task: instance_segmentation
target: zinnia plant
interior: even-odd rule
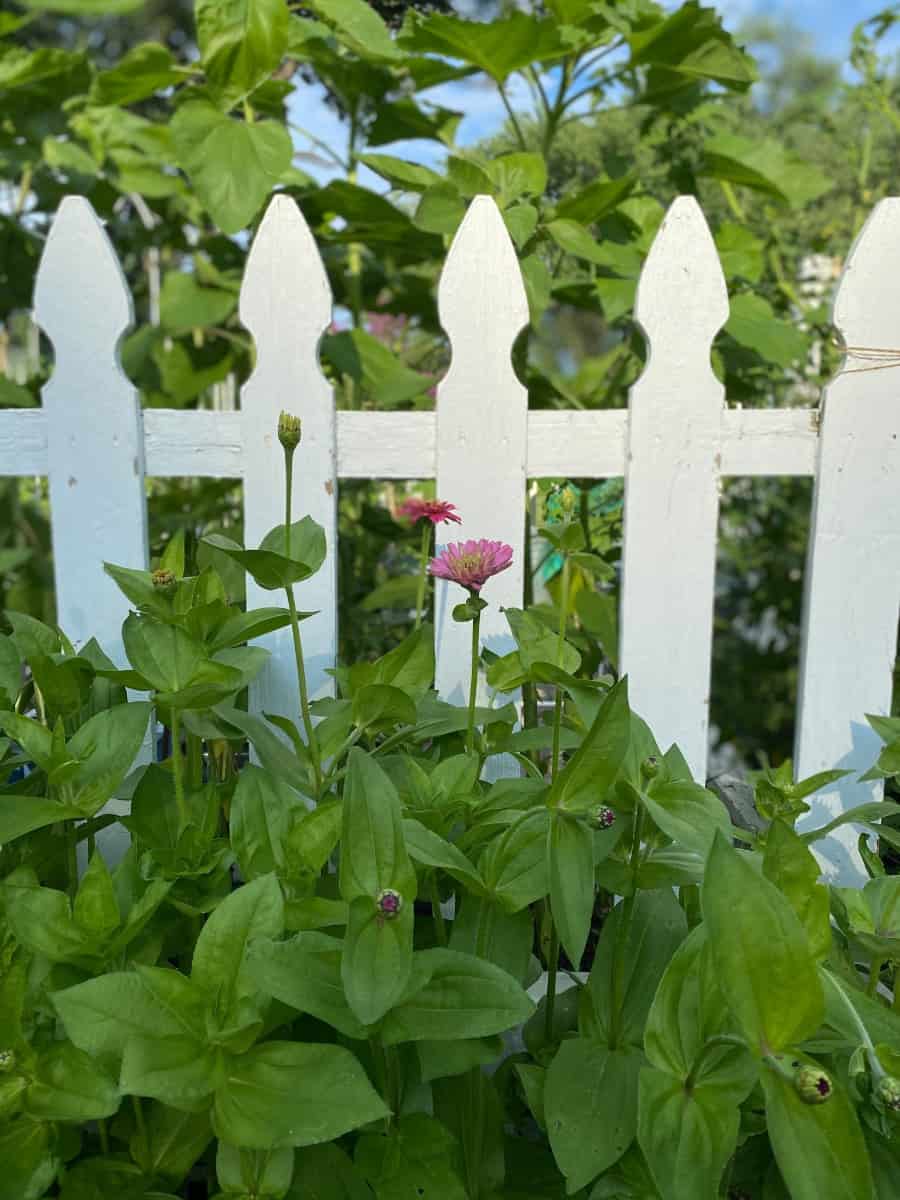
[[[419,569],[416,606],[415,629],[420,628],[422,621],[428,574],[428,561],[431,549],[432,529],[442,522],[462,524],[462,519],[456,510],[456,506],[450,502],[438,500],[427,500],[419,496],[413,496],[407,498],[398,508],[398,514],[416,523],[422,522]]]

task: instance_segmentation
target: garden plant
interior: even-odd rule
[[[795,781],[788,764],[756,778],[757,829],[736,828],[720,800],[692,778],[677,747],[661,747],[628,702],[627,679],[584,677],[570,611],[506,610],[516,650],[500,658],[481,651],[478,623],[510,548],[484,539],[424,552],[419,626],[381,659],[335,665],[336,698],[309,701],[304,673],[302,587],[327,556],[323,531],[309,517],[273,528],[256,549],[212,534],[210,553],[238,565],[285,604],[246,612],[232,602],[214,565],[192,572],[177,537],[153,572],[106,566],[133,607],[122,628],[129,667],[118,670],[95,641],[76,651],[60,630],[11,611],[0,660],[0,1200],[241,1197],[245,1200],[533,1200],[556,1197],[634,1200],[892,1200],[900,1173],[900,882],[861,841],[871,880],[861,891],[821,883],[814,843],[839,821],[853,820],[890,842],[893,803],[870,803],[811,833],[794,829],[808,797],[841,772]],[[452,618],[473,628],[469,703],[455,706],[436,695],[426,570],[458,591]],[[290,624],[297,656],[297,711],[254,715],[244,700],[268,653],[248,641]],[[564,503],[544,533],[568,569],[593,567],[576,506]],[[900,720],[872,719],[886,745],[871,774],[890,778],[900,767]],[[281,417],[288,515],[294,470],[304,469],[300,421]],[[554,702],[519,726],[515,689],[541,684]],[[455,515],[452,502],[411,507],[427,531]],[[482,668],[495,700],[478,703]]]

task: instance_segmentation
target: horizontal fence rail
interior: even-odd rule
[[[878,743],[863,715],[889,713],[900,596],[900,377],[896,370],[854,371],[854,355],[900,342],[900,200],[881,201],[851,251],[835,303],[835,323],[848,348],[849,365],[825,391],[821,409],[749,410],[730,408],[710,366],[710,344],[728,317],[728,297],[715,247],[696,201],[683,196],[672,204],[644,266],[634,311],[648,341],[648,362],[625,410],[528,412],[527,394],[511,368],[511,345],[529,317],[521,273],[501,217],[491,198],[476,197],[453,242],[438,289],[438,308],[453,354],[432,413],[336,412],[331,386],[318,367],[317,344],[332,317],[332,298],[321,258],[301,212],[289,197],[275,196],[251,246],[241,293],[240,316],[257,343],[257,368],[242,389],[240,412],[144,410],[118,362],[116,346],[133,321],[131,299],[114,251],[87,200],[70,196],[62,204],[45,247],[35,290],[35,319],[53,344],[57,361],[40,409],[0,411],[0,475],[49,477],[59,623],[77,644],[93,635],[121,662],[120,627],[128,605],[102,570],[104,560],[138,568],[147,564],[145,477],[198,476],[243,479],[247,544],[284,519],[276,417],[282,407],[302,416],[304,438],[296,469],[295,517],[308,512],[325,527],[330,553],[323,572],[298,588],[300,607],[319,611],[304,627],[313,693],[328,695],[337,640],[336,503],[340,479],[435,479],[441,496],[456,502],[465,521],[453,536],[501,538],[514,546],[515,567],[492,581],[484,627],[486,645],[502,653],[510,644],[500,606],[522,604],[527,479],[543,477],[626,478],[621,651],[635,709],[648,719],[663,747],[677,741],[697,777],[705,777],[719,481],[728,476],[812,476],[815,482],[802,639],[796,768],[801,777],[835,765],[863,772],[877,757]],[[458,701],[466,685],[466,630],[450,622],[451,588],[438,582],[436,596],[437,679],[442,694]],[[273,657],[250,699],[256,709],[287,713],[295,708],[290,637],[281,630],[262,639]],[[862,879],[854,829],[846,827],[820,845],[824,872],[845,882]],[[881,794],[881,784],[851,778],[814,798],[814,824]],[[261,602],[251,582],[247,602]]]

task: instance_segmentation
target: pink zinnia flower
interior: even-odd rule
[[[449,544],[430,562],[428,570],[433,576],[453,581],[473,592],[478,592],[487,580],[511,566],[513,549],[503,542],[484,539]]]
[[[418,495],[409,498],[399,506],[398,510],[399,515],[407,517],[414,522],[424,519],[430,520],[435,526],[439,523],[446,522],[462,523],[461,517],[457,513],[454,504],[438,500],[426,500]]]

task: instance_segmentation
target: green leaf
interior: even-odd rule
[[[229,825],[231,843],[245,879],[251,880],[274,871],[282,872],[285,865],[285,847],[288,834],[295,821],[305,813],[306,809],[296,792],[261,768],[251,764],[240,772],[231,805]]]
[[[811,1105],[804,1103],[790,1080],[770,1069],[764,1069],[762,1074],[768,1132],[778,1166],[793,1200],[874,1200],[874,1188],[868,1154],[855,1109],[843,1088],[836,1082],[826,1103]],[[791,1061],[821,1069],[815,1061],[793,1052]]]
[[[421,192],[442,181],[442,177],[427,167],[388,155],[380,154],[365,154],[358,156],[360,161],[395,187],[406,191]]]
[[[690,0],[664,19],[654,24],[641,23],[627,35],[631,50],[629,66],[651,66],[645,99],[667,94],[701,81],[710,80],[737,91],[745,91],[758,77],[753,59],[734,44],[730,34],[722,27],[721,19],[714,8],[702,8],[696,0]]]
[[[619,178],[612,180],[597,179],[577,192],[563,196],[556,207],[557,217],[563,220],[583,224],[590,224],[600,220],[614,210],[634,189],[637,179],[635,173],[629,173]]]
[[[477,956],[500,967],[520,983],[524,983],[529,972],[533,935],[533,922],[530,910],[526,908],[512,914],[488,898],[467,892],[452,924],[450,949]]]
[[[119,1090],[114,1079],[86,1053],[68,1042],[50,1049],[40,1056],[25,1098],[25,1109],[32,1117],[52,1121],[82,1121],[102,1119],[112,1116],[118,1109],[120,1101]]]
[[[76,923],[90,935],[101,938],[113,932],[120,924],[121,915],[112,880],[101,853],[96,850],[79,884],[73,906],[73,915]]]
[[[484,885],[477,869],[454,843],[445,840],[417,820],[408,818],[403,820],[403,834],[408,853],[412,859],[429,867],[442,869],[465,885],[468,890],[477,894],[484,891]]]
[[[17,941],[35,953],[43,956],[51,962],[63,962],[85,965],[101,955],[101,941],[74,923],[68,894],[38,885],[37,878],[29,868],[22,867],[8,876],[3,885],[7,922]]]
[[[362,329],[325,335],[320,346],[321,358],[339,373],[352,379],[381,406],[388,408],[398,407],[426,392],[433,384],[433,377],[413,370],[406,366],[397,354],[372,335]]]
[[[590,729],[580,747],[559,774],[551,790],[550,805],[572,812],[582,811],[593,805],[602,803],[617,774],[628,748],[630,733],[630,713],[627,696],[627,679],[623,678],[607,694]]]
[[[237,296],[233,292],[214,287],[202,285],[196,277],[179,271],[169,271],[165,275],[160,295],[160,323],[172,334],[188,333],[195,328],[220,325],[226,321],[237,306]],[[175,572],[180,576],[183,572]]]
[[[805,929],[811,951],[816,959],[823,959],[831,948],[831,936],[828,888],[819,884],[820,867],[813,854],[792,827],[781,820],[774,820],[768,831],[763,861],[763,874],[786,896]]]
[[[63,805],[49,799],[24,795],[0,796],[0,845],[6,844],[28,833],[68,819],[78,818],[83,815],[80,808],[72,805]]]
[[[234,1145],[260,1149],[309,1145],[332,1140],[356,1128],[388,1115],[388,1110],[371,1085],[360,1063],[346,1048],[329,1045],[306,1045],[294,1042],[268,1042],[231,1061],[224,1083],[216,1091],[213,1122],[217,1136]]]
[[[145,1108],[146,1144],[138,1131],[132,1136],[129,1148],[133,1158],[149,1177],[160,1175],[168,1179],[183,1180],[213,1138],[209,1113],[204,1109],[196,1113],[186,1113],[157,1102],[152,1102]],[[101,1194],[95,1200],[104,1200]]]
[[[179,82],[182,77],[169,50],[164,46],[157,43],[143,43],[126,52],[111,69],[99,72],[94,78],[90,92],[90,102],[100,106],[111,105],[128,105],[152,96],[156,92]]]
[[[760,875],[740,852],[733,849],[721,833],[717,833],[708,860],[702,892],[702,907],[719,984],[746,1037],[759,1054],[781,1050],[809,1036],[821,1022],[824,1012],[823,990],[803,927],[788,901],[774,885]]]
[[[366,1029],[355,1017],[347,1001],[341,977],[342,941],[319,932],[303,932],[287,941],[258,940],[249,948],[248,967],[261,990],[300,1012],[306,1012],[331,1025],[347,1037],[362,1040],[366,1039]]]
[[[547,847],[551,910],[564,949],[575,969],[579,968],[591,925],[595,893],[593,832],[585,825],[562,812],[555,812],[551,814]]]
[[[782,367],[787,367],[805,358],[809,348],[809,338],[804,332],[776,317],[770,304],[762,297],[749,293],[742,293],[730,298],[730,317],[724,329],[741,345],[755,351],[767,361]]]
[[[634,1138],[637,1129],[638,1079],[642,1055],[635,1049],[613,1050],[582,1037],[563,1041],[547,1071],[544,1090],[544,1110],[550,1144],[557,1164],[565,1176],[569,1195],[587,1185],[621,1158]]]
[[[225,536],[217,534],[206,535],[203,540],[206,544],[222,551],[246,569],[261,587],[272,590],[305,580],[315,574],[324,562],[326,551],[324,530],[309,516],[291,524],[290,555],[286,554],[287,546],[285,525],[276,526],[265,537],[257,550],[245,550]]]
[[[779,142],[767,139],[754,139],[724,132],[708,139],[704,146],[704,161],[698,173],[720,180],[745,186],[786,203],[793,208],[801,208],[823,195],[834,186],[834,182],[812,165],[789,151]]]
[[[490,1037],[443,1041],[421,1040],[416,1043],[416,1049],[422,1082],[427,1083],[433,1080],[462,1074],[474,1068],[491,1064],[504,1055],[504,1039],[499,1035]]]
[[[245,612],[237,612],[227,618],[217,630],[209,643],[210,650],[214,652],[223,648],[235,646],[262,636],[267,633],[286,627],[290,622],[289,610],[275,607],[266,607]],[[297,613],[301,620],[315,614],[310,613]]]
[[[289,21],[288,8],[284,0],[195,0],[195,15],[199,50],[209,89],[223,108],[230,109],[267,79],[278,66],[287,48]]]
[[[40,1200],[52,1184],[61,1164],[54,1151],[50,1149],[52,1127],[48,1124],[21,1116],[0,1129],[0,1161],[3,1165],[3,1170],[0,1174],[0,1200]]]
[[[761,277],[764,265],[764,243],[744,226],[729,222],[725,222],[718,227],[715,234],[715,243],[726,279],[741,278],[751,283],[758,283]]]
[[[23,685],[24,680],[23,665],[20,655],[12,638],[0,634],[0,704],[7,705],[12,708]]]
[[[545,806],[525,813],[489,844],[479,861],[479,865],[486,887],[503,908],[512,913],[517,912],[549,892],[547,868],[547,843],[550,815]]]
[[[78,16],[96,15],[100,16],[119,15],[132,12],[142,6],[145,0],[19,0],[22,8]]]
[[[499,194],[498,200],[502,209],[524,196],[542,197],[547,187],[547,164],[542,154],[529,152],[515,152],[496,156],[486,162],[486,169]]]
[[[562,56],[566,51],[566,44],[560,39],[555,21],[539,19],[521,11],[513,12],[509,17],[484,23],[442,14],[432,14],[426,17],[413,10],[407,13],[398,42],[403,48],[450,57],[477,66],[500,83],[511,73],[535,62],[549,60]]]
[[[256,216],[263,202],[290,166],[293,150],[289,133],[284,126],[268,120],[247,123],[222,114],[211,102],[194,98],[180,106],[171,122],[171,135],[179,166],[186,172],[201,201],[224,234],[238,233]]]
[[[413,725],[416,721],[416,708],[412,699],[401,689],[387,684],[371,684],[363,687],[353,696],[352,721],[360,730],[376,728],[386,731],[397,725]]]
[[[693,782],[673,781],[651,785],[647,792],[640,792],[640,801],[658,828],[674,841],[705,858],[711,846],[717,830],[726,835],[730,832],[730,821],[727,809],[715,794]]]
[[[192,982],[204,991],[215,1012],[221,1028],[237,1025],[248,1012],[252,1015],[259,989],[245,961],[248,943],[255,937],[277,937],[283,930],[284,915],[281,888],[274,875],[265,875],[238,889],[217,907],[206,922],[196,942],[192,965]]]
[[[716,1198],[725,1166],[735,1150],[739,1125],[739,1111],[736,1105],[729,1104],[717,1088],[697,1084],[688,1093],[680,1079],[649,1067],[643,1067],[639,1076],[638,1139],[663,1200],[695,1200],[699,1197]]]
[[[294,1169],[294,1150],[288,1146],[278,1151],[265,1151],[243,1150],[220,1141],[217,1148],[216,1171],[219,1184],[227,1194],[246,1197],[249,1189],[250,1195],[264,1197],[268,1200],[283,1200],[290,1188]]]
[[[381,1027],[381,1037],[385,1044],[431,1039],[444,1040],[483,1037],[503,1032],[523,1023],[534,1010],[534,1005],[517,981],[498,967],[470,955],[439,948],[419,952],[414,956],[413,977],[416,981],[424,975],[424,984],[412,994],[407,996],[386,1015]]]
[[[338,40],[364,59],[379,61],[392,61],[401,57],[386,25],[377,12],[363,0],[311,0],[311,9],[336,29]]]

